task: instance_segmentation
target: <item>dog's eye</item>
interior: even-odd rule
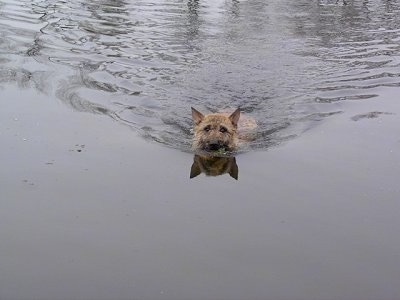
[[[228,131],[226,127],[222,126],[220,128],[220,132],[223,133],[227,132]]]
[[[209,126],[204,127],[204,129],[203,130],[207,132],[211,130],[211,126],[207,125]]]

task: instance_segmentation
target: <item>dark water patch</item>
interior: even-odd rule
[[[315,98],[315,101],[318,103],[331,103],[340,101],[353,100],[361,100],[373,98],[379,96],[375,94],[370,94],[372,95],[361,95],[343,96],[337,97],[325,98],[319,97]]]
[[[393,113],[383,112],[373,111],[375,112],[364,113],[366,114],[360,114],[356,115],[351,118],[354,121],[358,121],[364,119],[373,119],[377,118],[382,115],[393,115]]]

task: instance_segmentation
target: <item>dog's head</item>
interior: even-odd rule
[[[240,115],[240,110],[236,109],[231,115],[227,114],[219,113],[204,115],[192,107],[192,116],[194,123],[194,139],[193,146],[196,150],[215,151],[223,150],[224,151],[232,151],[236,149],[237,143],[237,127]]]

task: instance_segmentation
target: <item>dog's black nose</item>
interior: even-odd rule
[[[219,150],[220,148],[220,143],[217,141],[213,141],[209,143],[208,146],[209,150],[214,151]]]

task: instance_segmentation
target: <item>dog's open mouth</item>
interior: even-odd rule
[[[204,149],[205,151],[210,153],[211,154],[219,156],[225,156],[230,154],[231,150],[226,145],[216,144],[208,144]]]
[[[219,150],[225,151],[225,146],[218,143],[209,143],[206,148],[207,148],[208,151],[221,151]]]
[[[206,144],[205,150],[210,151],[227,151],[229,150],[227,146],[222,143],[218,142],[211,142]]]

